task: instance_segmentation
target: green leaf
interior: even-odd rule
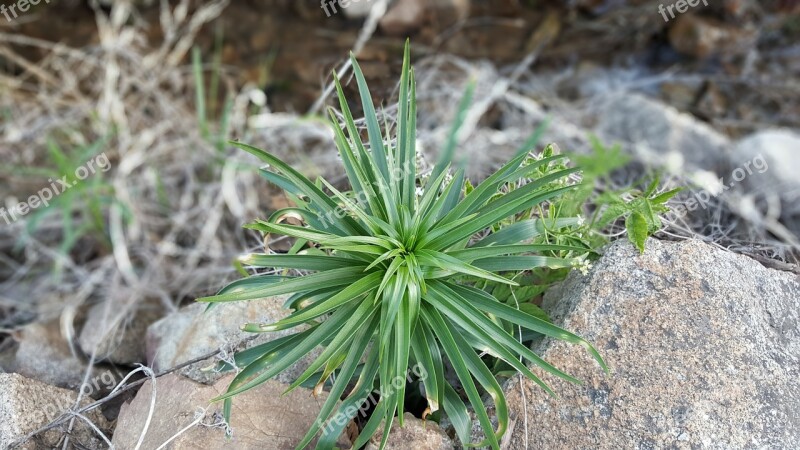
[[[268,324],[254,325],[246,327],[244,331],[257,332],[262,332],[277,331],[294,327],[321,316],[331,311],[357,299],[370,291],[375,289],[375,285],[381,278],[381,274],[377,272],[373,272],[356,281],[329,298],[315,303],[308,307],[297,311],[291,314],[287,317],[272,324]]]
[[[240,257],[239,260],[244,266],[261,267],[265,267],[286,268],[319,271],[357,266],[358,262],[350,258],[327,256],[297,255],[251,253]]]
[[[271,154],[255,147],[235,141],[228,142],[252,154],[281,172],[287,180],[294,184],[299,190],[309,197],[317,212],[323,215],[333,210],[338,206],[328,196],[301,174]],[[341,221],[337,221],[334,226],[344,232],[352,234],[357,234],[363,232],[352,219],[348,217],[344,217]]]
[[[444,146],[441,152],[440,157],[431,174],[431,179],[436,179],[450,164],[453,159],[455,149],[458,143],[459,133],[468,113],[474,92],[476,83],[473,80],[468,83],[464,94],[458,106],[457,112]]]
[[[437,267],[446,270],[450,270],[480,278],[511,285],[518,285],[515,282],[468,264],[458,259],[441,252],[426,250],[420,250],[416,252],[418,258],[421,263]]]
[[[288,278],[276,283],[271,279],[258,277],[264,283],[256,283],[238,284],[231,289],[226,288],[218,294],[214,296],[198,298],[197,302],[222,302],[250,300],[314,289],[347,285],[359,280],[363,277],[363,267],[349,267],[331,270],[296,278]]]
[[[502,391],[499,386],[495,387],[492,382],[496,382],[486,368],[483,362],[464,344],[459,344],[459,334],[453,331],[439,313],[426,305],[422,310],[423,317],[430,323],[455,371],[469,400],[472,405],[481,425],[486,432],[486,440],[476,446],[480,446],[488,444],[495,450],[499,450],[499,444],[497,436],[502,434],[508,424],[507,415],[507,409]],[[490,386],[495,402],[499,425],[497,433],[493,432],[494,428],[483,405],[482,399],[473,381],[474,374],[485,387]],[[486,372],[480,370],[481,366]]]
[[[608,368],[599,353],[586,341],[578,336],[537,317],[519,314],[518,310],[500,302],[495,298],[483,291],[469,286],[464,286],[447,283],[449,288],[466,299],[477,308],[485,312],[496,316],[502,319],[552,338],[561,340],[584,347],[607,373]]]
[[[681,188],[676,188],[671,190],[664,192],[656,196],[651,198],[650,201],[655,204],[664,204],[672,198],[679,193],[685,189]]]
[[[629,240],[639,249],[640,253],[644,253],[645,247],[645,243],[648,237],[648,227],[647,220],[644,215],[639,212],[634,212],[628,216],[626,220],[626,227]]]
[[[504,245],[513,244],[534,239],[551,230],[557,230],[568,227],[575,226],[579,223],[579,218],[561,218],[559,219],[532,219],[519,221],[485,237],[472,246],[471,248],[482,247],[493,245]]]

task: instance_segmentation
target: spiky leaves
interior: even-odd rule
[[[527,364],[569,381],[578,381],[552,366],[507,332],[497,320],[586,347],[605,369],[602,359],[586,341],[539,318],[509,306],[479,288],[487,282],[517,285],[502,273],[542,267],[569,267],[570,260],[537,254],[546,251],[573,250],[565,246],[533,245],[528,241],[547,227],[569,225],[571,221],[523,220],[478,240],[472,238],[500,222],[569,190],[572,186],[549,188],[575,171],[571,168],[532,181],[526,178],[537,163],[522,167],[528,147],[464,196],[463,170],[450,177],[449,160],[457,144],[458,126],[453,126],[444,157],[423,187],[417,175],[415,83],[407,44],[405,52],[394,141],[383,134],[364,77],[355,58],[352,62],[366,118],[367,143],[363,143],[338,80],[335,80],[345,126],[341,129],[332,111],[334,138],[353,191],[341,192],[326,182],[313,183],[266,151],[238,143],[233,143],[269,164],[271,180],[303,201],[292,213],[304,219],[304,227],[277,223],[277,216],[251,224],[250,228],[315,244],[292,254],[253,254],[239,259],[244,266],[303,270],[303,276],[257,275],[233,283],[214,296],[198,299],[202,302],[240,301],[292,293],[286,304],[295,311],[277,323],[244,325],[247,331],[266,332],[304,326],[298,333],[236,354],[236,365],[242,369],[219,400],[224,400],[229,413],[231,397],[253,388],[284,371],[317,346],[325,349],[288,390],[313,382],[319,391],[329,382],[331,391],[311,429],[297,448],[304,448],[318,436],[317,448],[332,448],[345,425],[374,391],[380,393],[372,415],[354,446],[358,448],[371,438],[383,420],[387,425],[381,439],[384,445],[395,416],[402,423],[406,382],[410,366],[421,380],[430,412],[444,410],[464,444],[469,444],[471,426],[464,401],[444,378],[444,364],[450,363],[487,436],[480,444],[495,448],[508,425],[508,412],[499,382],[475,350],[481,350],[500,359],[551,392]],[[483,404],[482,393],[488,393],[494,402],[499,425],[495,430]],[[502,186],[524,180],[522,186],[505,195],[497,195]],[[463,117],[469,101],[463,101],[457,117]]]

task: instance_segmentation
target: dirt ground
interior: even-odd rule
[[[767,124],[775,126],[797,126],[800,121],[800,2],[793,0],[769,1],[728,0],[714,3],[666,21],[653,1],[590,0],[566,1],[475,0],[470,2],[433,1],[434,7],[415,18],[413,23],[381,24],[358,54],[376,98],[385,99],[391,93],[400,65],[402,37],[411,36],[417,59],[445,52],[472,61],[487,59],[500,66],[512,66],[534,51],[539,59],[525,75],[531,77],[558,72],[562,78],[555,86],[558,95],[569,100],[581,97],[584,87],[604,69],[625,70],[634,86],[640,80],[640,89],[737,137]],[[348,17],[344,10],[328,18],[317,1],[245,0],[230,3],[217,20],[205,25],[196,42],[210,61],[214,54],[239,83],[251,83],[266,91],[270,107],[275,111],[306,112],[319,97],[321,90],[357,40],[365,19]],[[94,13],[86,3],[74,0],[56,3],[40,10],[38,18],[12,28],[14,33],[77,46],[98,42]],[[154,44],[164,39],[158,24],[158,6],[141,7],[136,20],[149,24],[147,38]]]

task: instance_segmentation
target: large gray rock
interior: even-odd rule
[[[435,422],[425,421],[417,418],[407,411],[404,415],[404,423],[402,428],[396,418],[392,425],[389,438],[386,446],[386,450],[450,450],[454,449],[453,443],[450,439]],[[366,447],[366,450],[376,450],[380,447],[380,443],[385,426],[381,425]]]
[[[167,448],[174,450],[204,449],[269,450],[293,449],[313,424],[326,397],[324,393],[315,398],[309,389],[299,388],[286,395],[281,395],[288,386],[273,380],[234,398],[230,425],[234,431],[231,439],[226,438],[224,427],[220,426],[222,415],[222,403],[209,404],[211,399],[225,392],[233,375],[225,377],[213,385],[202,385],[173,374],[169,374],[156,380],[156,401],[153,416],[141,448],[146,449],[155,449],[174,437]],[[149,380],[142,387],[135,398],[121,409],[112,443],[117,450],[126,450],[135,448],[151,408],[152,385]],[[199,418],[199,424],[190,427]],[[349,442],[342,441],[343,446],[348,446]]]
[[[743,170],[737,176],[744,177],[743,184],[750,192],[767,195],[774,195],[781,199],[785,212],[791,214],[800,214],[800,157],[800,134],[787,129],[776,129],[756,133],[745,138],[737,144],[731,158],[730,165],[738,170]]]
[[[510,448],[625,449],[780,449],[797,448],[800,436],[800,281],[795,275],[766,268],[750,259],[695,241],[677,243],[649,240],[643,256],[629,243],[621,240],[611,245],[586,277],[574,271],[560,288],[547,294],[544,304],[555,323],[584,337],[596,346],[612,370],[607,377],[580,347],[544,339],[537,350],[547,361],[586,382],[582,387],[544,376],[560,397],[554,400],[528,380],[513,379],[505,387],[514,425]],[[523,433],[526,416],[528,436]]]
[[[8,374],[0,373],[0,449],[7,449],[12,443],[58,418],[65,412],[74,406],[77,394],[72,391],[45,384],[38,381],[26,378],[18,374]],[[104,442],[82,421],[76,418],[71,434],[72,448],[104,448]],[[25,449],[56,448],[66,428],[66,424],[61,428],[57,428],[41,434],[15,448]],[[96,408],[84,414],[90,420],[102,431],[106,432],[111,426]],[[89,403],[91,399],[83,398],[81,403],[82,407]]]
[[[630,153],[650,164],[667,167],[679,172],[684,164],[688,169],[704,169],[720,173],[725,166],[732,145],[728,139],[692,116],[680,112],[674,108],[639,94],[625,92],[601,97],[589,106],[590,114],[596,117],[595,129],[601,139],[607,143],[618,142]]]
[[[147,357],[150,367],[157,371],[166,370],[223,348],[231,356],[236,352],[294,333],[294,330],[255,334],[242,331],[241,327],[247,323],[273,323],[285,317],[291,312],[281,308],[287,297],[282,296],[259,300],[223,303],[216,304],[211,310],[206,311],[207,304],[192,304],[156,322],[148,328],[146,341]],[[191,365],[180,370],[181,374],[201,383],[211,383],[222,377],[222,373],[211,370],[216,360],[212,358]],[[277,378],[281,382],[292,383],[319,353],[312,352],[294,366],[281,373]]]

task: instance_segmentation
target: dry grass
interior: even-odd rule
[[[187,0],[171,8],[162,2],[160,22],[165,40],[157,47],[148,46],[144,25],[128,19],[131,13],[126,2],[115,2],[110,14],[95,10],[101,44],[85,48],[73,48],[0,32],[0,55],[8,64],[0,74],[0,157],[6,167],[48,165],[47,141],[54,138],[65,150],[82,146],[111,135],[103,149],[114,167],[105,176],[117,202],[103,210],[105,236],[87,235],[68,254],[57,250],[64,238],[62,217],[51,214],[30,234],[23,220],[10,225],[0,222],[0,297],[0,331],[34,319],[61,317],[65,336],[74,337],[74,322],[89,303],[108,302],[108,333],[121,333],[138,307],[156,307],[168,312],[200,295],[211,293],[235,274],[231,262],[236,255],[262,246],[259,236],[241,229],[242,224],[274,208],[277,201],[254,169],[255,161],[204,136],[196,111],[194,74],[186,58],[202,25],[214,20],[229,1],[211,0],[190,14]],[[555,141],[567,150],[584,151],[590,147],[587,134],[580,126],[580,110],[519,76],[535,62],[535,52],[519,64],[502,71],[487,62],[470,62],[454,57],[438,55],[419,61],[419,142],[428,160],[434,160],[468,80],[476,80],[476,101],[468,114],[467,131],[461,135],[463,154],[475,179],[488,173],[510,156],[536,126],[549,119],[550,125],[542,141]],[[315,116],[303,117],[270,112],[259,88],[235,86],[230,67],[219,71],[222,86],[233,106],[224,131],[214,122],[210,127],[221,135],[241,139],[276,152],[306,173],[340,182],[339,166],[328,126]],[[781,223],[776,218],[747,216],[736,209],[734,198],[714,201],[707,215],[669,224],[664,236],[699,237],[730,249],[796,263],[797,248],[789,237],[775,233]],[[12,195],[30,194],[48,184],[46,179],[24,176],[12,170],[0,170],[0,198],[7,207],[16,202]],[[82,198],[73,217],[77,224],[89,220],[89,199]],[[215,118],[218,111],[206,111]]]

